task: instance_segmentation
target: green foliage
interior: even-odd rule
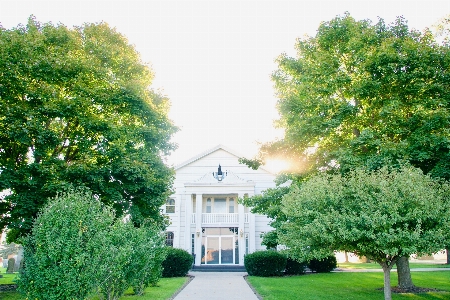
[[[429,31],[419,32],[409,29],[406,20],[399,18],[392,24],[386,25],[381,18],[375,25],[367,20],[356,21],[348,13],[321,24],[315,36],[299,39],[296,46],[297,54],[295,58],[282,55],[278,58],[278,70],[272,75],[279,98],[277,106],[280,116],[277,125],[285,130],[285,139],[264,146],[260,152],[269,154],[283,153],[286,157],[311,163],[317,171],[322,168],[337,169],[341,172],[346,172],[355,167],[365,166],[369,169],[377,169],[384,165],[398,165],[398,159],[403,160],[435,176],[450,178],[449,162],[450,141],[448,129],[450,122],[450,80],[450,45],[438,45]]]
[[[0,190],[11,190],[0,204],[0,228],[8,227],[8,241],[14,241],[30,232],[34,218],[49,198],[71,186],[86,186],[104,203],[112,206],[118,215],[130,214],[133,222],[139,224],[148,218],[163,227],[165,223],[159,211],[169,194],[174,172],[164,164],[161,155],[166,155],[175,147],[168,141],[176,129],[167,116],[169,105],[168,99],[149,89],[153,76],[150,69],[142,63],[139,54],[128,42],[126,38],[104,23],[88,24],[72,29],[62,25],[42,24],[30,17],[27,25],[11,29],[0,28],[0,126]]]
[[[264,161],[263,161],[259,159],[248,159],[244,157],[242,157],[238,159],[238,161],[240,164],[244,164],[248,166],[250,168],[254,170],[257,170],[260,166],[264,164]]]
[[[98,250],[108,247],[103,238],[109,231],[111,225],[114,221],[114,215],[112,211],[103,207],[101,203],[93,198],[89,191],[77,191],[58,195],[43,208],[35,221],[31,235],[24,239],[24,267],[20,274],[18,282],[18,289],[30,299],[83,299],[96,288],[98,282],[105,279],[100,272],[105,263]],[[118,268],[113,265],[108,265],[112,269]]]
[[[133,249],[132,260],[128,269],[127,276],[127,281],[133,288],[134,293],[141,296],[149,285],[155,286],[162,276],[162,263],[166,257],[167,251],[165,244],[165,238],[158,229],[150,226],[143,226],[134,230],[135,237],[133,239]]]
[[[307,265],[309,269],[313,272],[322,273],[327,273],[333,271],[337,266],[337,261],[335,255],[331,255],[329,256],[324,258],[318,259],[313,259],[309,261]]]
[[[282,187],[280,186],[276,188],[270,188],[265,190],[259,195],[255,195],[251,197],[245,197],[239,200],[246,206],[252,208],[252,213],[259,214],[263,214],[274,220],[270,225],[276,228],[278,224],[280,224],[286,220],[286,218],[281,208],[281,204],[283,196],[289,192],[289,187],[286,186]]]
[[[139,272],[139,270],[132,269],[134,233],[133,231],[134,227],[130,222],[125,223],[120,220],[116,220],[110,229],[97,238],[99,245],[95,250],[94,258],[101,261],[96,271],[98,283],[97,284],[99,292],[105,299],[114,300],[118,300],[131,285],[126,276],[131,272]]]
[[[293,187],[291,192],[283,198],[284,212],[290,220],[283,225],[284,234],[279,235],[279,240],[301,259],[321,258],[328,256],[331,251],[336,250],[348,251],[388,265],[397,257],[418,254],[433,253],[443,249],[448,239],[446,232],[449,228],[450,217],[448,213],[450,208],[449,193],[450,189],[449,184],[432,179],[429,175],[425,175],[418,169],[410,167],[403,167],[398,170],[390,170],[386,168],[372,172],[360,169],[351,172],[347,175],[336,175],[318,174],[298,187]]]
[[[285,272],[286,275],[300,275],[305,273],[305,271],[307,264],[306,262],[300,262],[296,260],[289,257],[287,257]]]
[[[276,249],[279,243],[278,244],[278,239],[277,232],[274,230],[264,234],[263,237],[261,244],[265,246],[267,250],[274,249]]]
[[[334,250],[353,252],[360,256],[364,256],[379,263],[387,276],[399,257],[434,253],[439,251],[449,244],[450,216],[450,185],[446,182],[442,182],[422,173],[419,169],[411,167],[390,170],[385,167],[377,171],[368,171],[364,169],[357,169],[345,175],[319,173],[300,186],[295,186],[283,199],[283,210],[289,221],[284,223],[278,236],[281,244],[285,244],[289,249],[289,254],[299,260],[322,259]],[[385,287],[385,292],[390,292],[390,288]]]
[[[193,263],[193,256],[185,250],[171,247],[167,247],[167,255],[165,259],[162,264],[163,269],[162,273],[162,277],[179,277],[186,276],[188,272],[191,268]]]
[[[45,206],[36,219],[31,235],[24,239],[24,267],[19,276],[18,289],[30,299],[84,299],[89,295],[97,292],[107,299],[119,299],[129,287],[133,287],[136,293],[142,294],[143,290],[150,284],[154,284],[158,281],[161,274],[161,262],[165,256],[164,239],[158,226],[150,225],[137,228],[130,222],[125,222],[120,218],[116,218],[112,210],[107,208],[88,191],[80,189],[59,195]]]
[[[276,251],[268,250],[266,251],[258,251],[248,254],[244,258],[244,264],[248,274],[252,276],[260,276],[264,277],[273,276],[281,276],[286,267],[287,259],[286,255]]]

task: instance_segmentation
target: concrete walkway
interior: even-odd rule
[[[249,286],[243,277],[243,276],[248,274],[245,272],[194,272],[192,271],[188,274],[196,277],[173,299],[177,300],[193,299],[198,300],[228,300],[233,299],[258,300],[258,298]]]

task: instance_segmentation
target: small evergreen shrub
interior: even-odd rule
[[[331,255],[327,257],[319,260],[315,259],[311,260],[308,264],[308,268],[313,272],[321,273],[325,273],[330,272],[337,267],[337,261],[335,255]]]
[[[291,258],[287,258],[287,260],[285,272],[286,275],[297,275],[304,274],[307,264],[306,262],[298,262],[298,261]]]
[[[285,270],[287,260],[286,255],[282,254],[282,253],[270,250],[265,251],[259,251],[249,254],[244,257],[244,264],[248,274],[252,276],[270,277],[271,276],[281,276],[283,271]]]
[[[162,264],[163,269],[162,273],[162,277],[181,277],[186,276],[188,272],[191,268],[193,263],[193,256],[183,249],[168,247],[167,255],[165,259]]]

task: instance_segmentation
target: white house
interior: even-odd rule
[[[273,229],[268,224],[270,220],[265,216],[252,214],[248,208],[238,203],[238,198],[260,194],[264,190],[275,186],[275,175],[261,167],[256,171],[238,162],[240,156],[233,151],[223,146],[219,145],[175,167],[176,175],[174,183],[174,194],[168,199],[163,211],[170,219],[171,223],[166,234],[168,244],[184,249],[195,255],[195,265],[244,265],[244,255],[265,248],[261,243],[261,234]]]

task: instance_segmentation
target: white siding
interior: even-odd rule
[[[206,195],[236,195],[243,196],[245,193],[251,196],[259,194],[266,189],[275,187],[274,180],[276,176],[261,168],[255,171],[244,165],[238,163],[239,156],[232,151],[222,146],[218,146],[214,148],[176,167],[175,166],[176,176],[174,182],[174,193],[172,196],[176,201],[176,210],[175,214],[168,214],[172,222],[166,231],[174,231],[174,246],[184,249],[191,253],[191,234],[195,233],[196,243],[201,243],[201,237],[197,236],[196,231],[201,225],[191,224],[191,217],[195,210],[192,206],[191,194]],[[249,233],[250,251],[265,249],[261,244],[260,233],[273,230],[268,224],[270,220],[265,216],[257,215],[249,218],[250,222],[240,226],[241,229],[245,229],[245,233]],[[213,178],[212,174],[217,171],[219,164],[223,173],[229,172],[227,178],[220,182]],[[201,222],[201,218],[197,218],[195,222]],[[246,251],[244,246],[240,251]],[[240,242],[241,247],[246,243]]]

